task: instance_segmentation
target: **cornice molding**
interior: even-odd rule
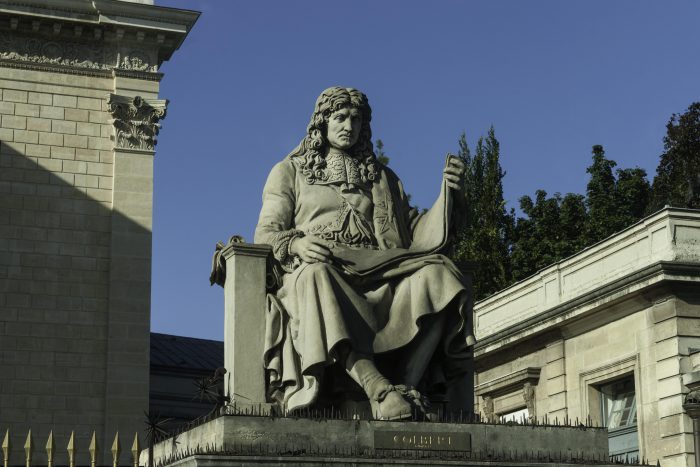
[[[512,392],[517,389],[522,389],[526,384],[537,385],[540,379],[541,368],[535,367],[530,367],[508,374],[487,382],[481,383],[475,386],[475,395],[482,396],[497,397]]]

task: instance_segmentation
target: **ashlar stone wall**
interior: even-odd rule
[[[12,464],[24,463],[22,448],[30,427],[37,446],[44,446],[50,430],[62,454],[71,432],[75,432],[80,464],[88,462],[88,442],[95,430],[102,455],[97,464],[111,463],[109,448],[116,432],[120,431],[125,459],[136,431],[144,435],[144,411],[148,410],[151,252],[153,171],[156,136],[168,102],[157,99],[162,76],[157,67],[178,48],[199,13],[138,4],[99,0],[92,2],[26,0],[20,5],[0,0],[0,431],[11,430]],[[35,462],[46,463],[42,448],[35,450]],[[56,464],[67,464],[67,459],[57,457]]]
[[[0,344],[3,355],[0,371],[0,410],[2,422],[29,426],[48,425],[102,426],[104,422],[105,364],[109,291],[113,172],[114,155],[110,138],[113,132],[105,97],[113,87],[113,80],[6,68],[0,68],[0,259],[2,322]]]

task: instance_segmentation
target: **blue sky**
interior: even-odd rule
[[[356,87],[367,94],[373,108],[373,137],[382,139],[392,167],[399,175],[418,206],[429,206],[437,194],[445,153],[457,150],[457,139],[464,130],[471,145],[493,124],[501,146],[505,196],[510,207],[517,207],[518,197],[544,188],[548,193],[585,192],[591,145],[601,144],[620,167],[640,166],[653,176],[664,143],[665,125],[672,113],[682,113],[691,102],[700,100],[700,44],[697,33],[700,3],[694,0],[642,1],[433,1],[365,0],[350,2],[310,0],[294,1],[155,0],[157,5],[198,10],[203,14],[180,50],[162,68],[161,96],[171,100],[158,143],[155,166],[152,317],[152,331],[215,339],[223,339],[223,289],[209,286],[208,279],[214,243],[237,233],[252,241],[267,172],[301,140],[318,94],[329,85]]]

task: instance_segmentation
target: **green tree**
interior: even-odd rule
[[[503,196],[503,180],[505,173],[500,166],[500,146],[492,126],[486,136],[479,139],[473,157],[463,133],[459,140],[459,155],[465,163],[466,169],[462,203],[458,203],[461,208],[462,221],[457,236],[453,258],[458,265],[464,267],[469,263],[475,264],[474,277],[474,295],[476,299],[483,298],[507,286],[510,280],[509,245],[512,228],[512,216],[507,213]]]
[[[645,215],[650,201],[651,193],[651,187],[645,170],[638,167],[625,169],[618,169],[615,190],[615,195],[617,215],[615,223],[616,230],[622,229],[638,221]]]
[[[586,241],[587,245],[595,243],[627,227],[642,218],[646,212],[650,197],[650,185],[646,177],[646,171],[638,167],[613,170],[617,163],[605,157],[605,153],[602,146],[596,144],[593,148],[593,160],[591,166],[586,171],[591,175],[587,188],[586,205],[588,209],[588,221],[586,227]]]
[[[615,161],[606,158],[603,146],[595,144],[592,149],[593,161],[586,171],[591,175],[587,185],[586,204],[588,212],[588,220],[586,228],[586,237],[588,245],[594,243],[608,236],[615,218],[617,207],[615,201],[615,180],[613,169],[617,165]]]
[[[388,156],[385,154],[384,149],[384,144],[381,139],[377,139],[375,145],[376,149],[375,153],[380,163],[386,166],[388,166],[390,160]]]
[[[682,115],[673,114],[666,126],[667,133],[664,139],[664,152],[661,156],[653,183],[652,196],[649,212],[653,212],[667,205],[678,207],[700,208],[700,101],[691,104]]]
[[[511,257],[513,281],[522,280],[549,265],[575,253],[585,246],[584,232],[587,216],[583,195],[568,193],[563,197],[557,192],[549,199],[545,190],[536,190],[535,200],[527,196],[521,197],[519,201],[521,211],[527,217],[519,217],[515,224]]]

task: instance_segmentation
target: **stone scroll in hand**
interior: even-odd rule
[[[363,277],[378,273],[388,268],[408,260],[439,252],[447,245],[453,199],[451,191],[443,178],[440,194],[433,206],[419,218],[413,232],[411,245],[407,248],[395,248],[383,250],[356,249],[341,245],[336,245],[333,249],[333,262],[352,276]],[[446,165],[449,164],[450,158],[457,156],[448,155],[446,159]]]

